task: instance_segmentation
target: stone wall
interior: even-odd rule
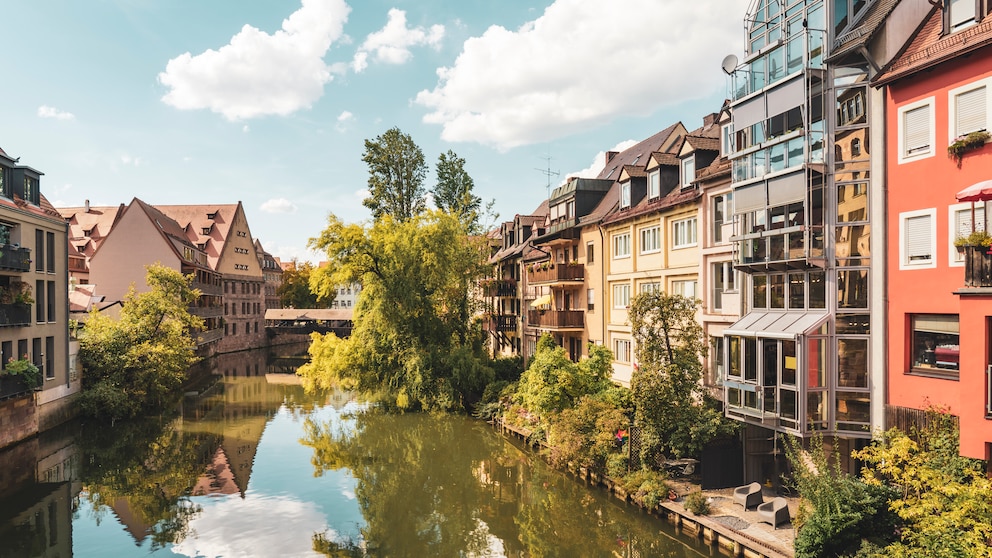
[[[0,448],[4,448],[38,433],[39,429],[39,423],[35,400],[36,392],[28,395],[10,399],[0,402]]]

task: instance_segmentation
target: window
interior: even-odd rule
[[[730,193],[712,197],[712,243],[723,243],[723,229],[726,222],[726,217],[730,215],[729,200],[730,202]]]
[[[682,248],[695,246],[697,242],[696,223],[696,217],[685,219],[673,222],[673,229],[672,236],[673,248]]]
[[[697,282],[694,280],[677,280],[672,282],[671,294],[675,295],[679,295],[690,298],[696,298],[696,286]]]
[[[932,268],[936,266],[935,249],[934,251],[936,233],[935,224],[936,220],[934,208],[920,211],[901,213],[900,218],[900,269]]]
[[[626,283],[621,284],[617,284],[613,286],[613,307],[616,309],[625,309],[629,306],[630,298],[630,285]]]
[[[949,222],[950,228],[948,237],[949,241],[949,266],[964,266],[964,254],[954,246],[954,241],[960,237],[966,237],[973,231],[987,230],[985,216],[987,212],[988,204],[976,204],[973,211],[971,203],[956,204],[949,207]]]
[[[647,185],[649,199],[659,198],[660,194],[660,170],[654,170],[648,174],[648,187]]]
[[[591,243],[587,243],[586,250],[586,265],[594,263],[595,259],[594,257],[595,253],[594,247],[594,243],[590,242]]]
[[[631,203],[631,185],[629,181],[621,184],[620,201],[620,208],[622,209],[630,207]]]
[[[640,253],[648,253],[660,251],[660,230],[658,226],[652,226],[640,230]]]
[[[46,239],[47,257],[46,262],[47,268],[47,272],[51,273],[55,273],[55,236],[53,232],[46,232]]]
[[[902,163],[912,159],[932,156],[935,152],[934,147],[934,131],[933,96],[924,100],[904,106],[898,109],[898,119],[899,131],[898,136],[899,162]]]
[[[952,33],[959,30],[974,24],[977,21],[976,0],[946,0],[946,8],[944,11],[944,18],[945,29],[947,33]]]
[[[628,339],[614,339],[614,346],[615,360],[618,362],[629,363],[631,360],[631,348],[632,342]]]
[[[43,323],[47,321],[47,316],[45,298],[46,291],[45,281],[36,280],[35,291],[36,304],[35,302],[36,320],[37,323]]]
[[[32,351],[31,360],[33,364],[38,367],[43,376],[47,378],[51,378],[55,376],[51,371],[47,370],[44,364],[42,348],[42,338],[32,338]]]
[[[911,368],[916,371],[957,375],[959,368],[959,315],[931,314],[916,314],[911,316],[911,329],[910,336],[912,355]]]
[[[949,112],[949,125],[948,130],[949,142],[954,142],[956,138],[975,131],[988,130],[988,115],[990,111],[989,103],[992,99],[988,94],[988,85],[992,83],[992,77],[954,89],[949,92],[948,104]]]
[[[47,304],[46,309],[48,322],[56,322],[56,309],[56,283],[53,281],[47,281]]]
[[[622,234],[617,234],[612,237],[613,245],[613,259],[629,257],[630,255],[630,233],[620,233]]]
[[[595,302],[595,293],[593,288],[589,288],[587,291],[587,310],[592,311],[594,310]]]
[[[44,357],[46,374],[46,378],[51,379],[55,379],[55,369],[53,361],[55,353],[55,339],[52,335],[45,338],[45,350]]]
[[[690,155],[690,156],[682,160],[681,168],[682,167],[681,179],[682,178],[681,184],[684,189],[690,186],[692,182],[696,177],[694,155]]]
[[[45,231],[36,228],[35,233],[35,243],[36,253],[34,254],[35,260],[35,271],[40,272],[44,272],[45,256],[45,248],[44,244],[45,240]]]
[[[713,290],[711,300],[713,311],[719,311],[724,308],[723,299],[725,293],[736,291],[736,273],[731,262],[718,262],[712,264],[712,270]]]
[[[644,282],[639,285],[639,293],[650,293],[662,291],[660,282]]]
[[[734,147],[733,142],[734,136],[732,124],[727,124],[721,127],[721,156],[727,157],[734,152]]]

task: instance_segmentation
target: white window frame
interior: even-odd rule
[[[675,295],[680,295],[689,298],[697,299],[698,283],[697,279],[680,279],[671,281],[672,288],[671,288],[670,294]],[[692,295],[685,294],[687,285],[691,285]]]
[[[618,259],[628,258],[631,256],[630,233],[628,232],[613,234],[611,239],[612,251],[612,259]]]
[[[948,15],[947,24],[949,29],[948,33],[954,33],[961,30],[976,24],[976,19],[978,12],[975,0],[949,0],[947,4]],[[959,9],[964,9],[966,17],[961,19]],[[955,19],[959,21],[957,24],[954,23]],[[954,16],[959,13],[958,17]]]
[[[897,109],[898,163],[900,164],[927,158],[932,157],[936,154],[935,137],[935,97],[931,96],[921,100],[901,106]],[[910,154],[906,152],[906,136],[905,122],[906,114],[910,112],[924,107],[928,107],[928,133],[929,141],[928,148],[924,151],[920,151]]]
[[[676,220],[672,222],[672,249],[678,249],[687,248],[696,246],[698,242],[697,217],[693,216],[688,218]]]
[[[614,338],[614,357],[617,362],[626,363],[630,363],[632,358],[632,342],[630,339],[622,338]]]
[[[631,185],[630,181],[621,183],[620,188],[620,208],[622,209],[629,208],[631,204]]]
[[[630,302],[630,283],[618,283],[613,285],[613,309],[628,309]]]
[[[899,254],[900,270],[931,269],[937,266],[936,225],[936,208],[925,209],[900,213],[899,218]],[[930,218],[929,233],[932,255],[929,260],[910,263],[909,258],[907,231],[907,222],[911,219],[922,217],[926,216]]]
[[[721,128],[721,156],[728,157],[734,152],[734,147],[733,143],[734,141],[733,124],[732,123],[724,124]]]
[[[662,285],[660,281],[647,281],[639,284],[639,293],[649,293],[658,292],[662,290]]]
[[[990,126],[990,120],[992,120],[992,78],[985,78],[953,89],[948,92],[948,142],[953,143],[957,137],[967,134],[958,131],[958,125],[957,118],[958,114],[957,107],[957,97],[964,94],[983,88],[985,89],[985,118],[984,127],[978,128],[987,131],[992,131],[992,126]]]
[[[661,252],[661,241],[660,226],[656,225],[639,229],[640,251],[641,254],[646,254]],[[648,240],[652,240],[652,242],[648,242]]]
[[[648,199],[654,199],[660,197],[660,169],[656,169],[648,173],[647,183]]]
[[[966,217],[970,222],[972,206],[972,203],[961,203],[948,206],[948,265],[951,267],[963,267],[965,263],[964,255],[958,252],[957,248],[954,244],[955,239],[963,232],[957,230],[957,215],[960,213],[966,213]],[[985,229],[988,224],[985,220],[987,213],[985,203],[976,203],[974,206],[976,225],[974,229],[979,230]]]
[[[681,184],[682,188],[687,188],[691,186],[692,181],[696,179],[695,155],[693,154],[688,156],[681,161]]]

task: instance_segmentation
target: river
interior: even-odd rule
[[[676,533],[668,523],[609,497],[605,492],[547,467],[537,455],[498,435],[489,425],[464,416],[392,415],[372,411],[345,392],[306,394],[290,374],[266,374],[293,368],[293,360],[277,358],[268,350],[215,357],[197,386],[170,415],[112,426],[77,420],[0,453],[0,557],[248,556],[517,557],[559,556],[680,557],[711,555],[711,549]]]

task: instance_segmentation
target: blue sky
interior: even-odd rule
[[[679,120],[693,130],[707,113],[718,111],[729,85],[719,66],[725,54],[742,54],[747,0],[361,0],[90,0],[0,1],[7,24],[0,40],[5,78],[0,103],[0,149],[43,173],[42,191],[56,206],[115,205],[138,197],[152,204],[243,202],[253,235],[277,257],[319,260],[304,247],[324,227],[329,212],[354,223],[370,218],[361,203],[368,175],[362,157],[364,142],[395,126],[414,137],[432,168],[426,186],[433,185],[436,157],[450,149],[462,157],[481,197],[493,200],[501,221],[530,212],[548,195],[546,169],[553,171],[552,186],[569,176],[596,174],[603,152],[646,137]]]

